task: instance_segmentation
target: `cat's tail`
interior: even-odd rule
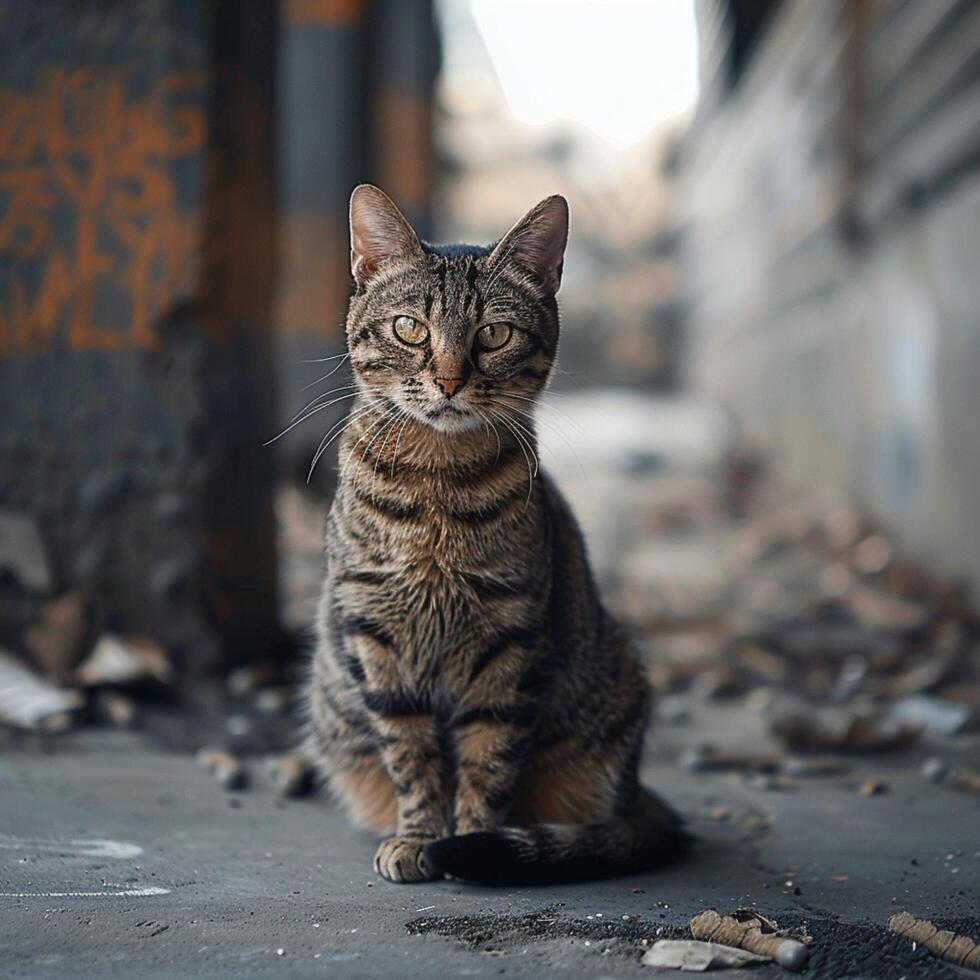
[[[423,855],[434,870],[461,880],[492,885],[548,884],[588,880],[633,874],[661,867],[681,859],[691,848],[694,838],[683,829],[681,821],[671,810],[650,794],[646,794],[641,809],[636,815],[602,822],[579,824],[541,824],[526,826],[508,826],[441,839],[426,846]]]

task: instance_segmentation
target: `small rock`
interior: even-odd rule
[[[295,695],[292,688],[284,686],[264,688],[257,693],[254,702],[258,711],[267,714],[278,714],[285,713],[293,705]]]
[[[869,779],[862,783],[858,790],[858,794],[862,797],[868,797],[886,794],[889,788],[887,783],[881,780],[875,779]]]
[[[150,639],[137,636],[118,636],[107,633],[99,637],[90,654],[74,673],[76,681],[88,687],[106,684],[123,685],[149,679],[153,679],[163,684],[170,684],[174,681],[173,667],[164,649]]]
[[[110,690],[101,690],[95,698],[95,705],[97,713],[105,720],[117,727],[128,728],[135,726],[137,715],[137,710],[135,702],[124,694]]]
[[[198,765],[214,775],[225,789],[229,791],[243,789],[248,785],[248,774],[243,764],[232,754],[221,748],[205,748],[200,750],[197,756]]]
[[[781,943],[776,953],[776,962],[785,969],[791,972],[801,972],[809,960],[809,950],[805,944],[794,940],[787,940]]]
[[[227,675],[226,682],[229,692],[237,698],[255,692],[260,686],[274,682],[280,672],[277,665],[271,662],[259,662],[261,663],[248,664],[234,669]]]
[[[937,757],[932,757],[924,761],[920,769],[920,775],[929,782],[938,783],[942,783],[950,771],[950,767],[941,759]]]
[[[903,699],[896,704],[892,710],[892,717],[918,725],[932,734],[948,737],[964,730],[972,720],[974,712],[969,705],[948,701],[931,695],[917,694]]]

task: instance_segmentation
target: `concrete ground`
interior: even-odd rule
[[[284,803],[261,781],[248,792],[227,793],[187,757],[149,748],[134,734],[88,733],[39,758],[35,748],[12,749],[0,762],[0,976],[7,978],[257,977],[640,976],[643,945],[708,905],[724,910],[752,905],[785,925],[807,920],[815,938],[811,975],[878,977],[944,975],[938,963],[915,962],[904,942],[888,939],[881,926],[897,908],[940,920],[980,918],[980,823],[976,799],[923,784],[907,764],[864,763],[848,776],[812,780],[791,790],[754,789],[725,775],[692,775],[655,760],[646,777],[689,815],[701,843],[690,861],[657,873],[575,886],[491,889],[446,882],[407,886],[387,884],[372,873],[373,842],[349,827],[341,813],[323,798]],[[711,709],[712,719],[695,716],[685,725],[745,732],[745,719]],[[890,793],[861,799],[854,787],[869,774],[888,778]],[[858,927],[847,936],[851,960],[841,964],[831,938],[836,924]],[[673,727],[662,734],[653,759],[671,756],[679,740]]]
[[[689,666],[676,645],[683,635],[645,636],[643,621],[673,616],[715,657],[687,686],[658,681],[666,690],[649,743],[644,779],[684,812],[700,843],[689,860],[653,874],[570,886],[492,889],[447,882],[402,886],[385,883],[372,873],[373,840],[354,830],[327,798],[281,801],[255,761],[249,790],[228,793],[184,751],[214,738],[214,719],[170,718],[167,738],[150,724],[144,732],[85,729],[49,743],[34,737],[0,739],[0,978],[449,977],[635,977],[652,974],[639,961],[651,941],[684,933],[690,916],[704,908],[753,907],[787,927],[806,923],[813,937],[810,978],[937,978],[968,975],[885,931],[886,919],[901,908],[980,938],[980,797],[922,780],[918,768],[929,755],[976,768],[980,752],[978,735],[930,736],[900,751],[847,757],[844,772],[795,779],[763,778],[750,772],[698,772],[677,765],[685,752],[708,743],[736,752],[785,756],[786,748],[768,734],[765,682],[747,681],[737,659],[719,664],[714,636],[760,599],[792,625],[803,580],[836,586],[842,570],[778,549],[779,570],[733,571],[733,524],[710,499],[729,434],[722,418],[699,409],[634,403],[621,394],[607,400],[556,399],[544,431],[563,427],[564,439],[546,441],[543,463],[557,473],[586,529],[597,569],[613,604],[635,625],[656,663]],[[904,659],[886,659],[899,632],[848,630],[806,618],[794,642],[819,640],[799,676],[772,686],[791,689],[848,682],[847,697],[858,697],[865,677],[879,684],[913,676]],[[293,613],[300,624],[317,584],[319,529],[308,528],[309,551],[292,565]],[[783,662],[771,652],[754,660],[771,672]],[[779,966],[753,968],[755,977],[777,976]],[[862,796],[858,789],[873,778],[880,793]],[[747,605],[739,599],[742,576],[750,576]],[[726,694],[723,679],[733,671],[737,685]],[[844,656],[826,659],[836,644]]]

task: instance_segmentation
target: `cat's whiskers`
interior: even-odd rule
[[[309,411],[301,417],[296,417],[278,434],[263,444],[266,447],[277,441],[297,426],[306,421],[314,415],[321,411],[347,399],[355,397],[357,393],[355,390],[345,395],[340,396]]]
[[[338,476],[338,486],[342,485],[344,476],[354,457],[355,452],[358,447],[375,429],[386,418],[383,414],[379,420],[370,422],[368,429],[361,434],[350,449],[346,460]],[[366,415],[379,415],[379,411],[373,404],[360,415],[362,421]]]
[[[349,357],[350,356],[349,352],[343,352],[338,354],[322,358],[308,359],[303,359],[299,362],[311,364],[318,363],[324,363],[341,358]]]
[[[528,470],[528,494],[525,503],[524,508],[525,512],[528,507],[533,490],[533,481],[537,471],[537,460],[535,455],[535,464],[532,472],[531,458],[528,454],[528,447],[525,439],[508,418],[491,408],[487,408],[491,415],[503,424],[512,434],[520,447],[525,458]]]
[[[357,388],[356,382],[345,385],[336,387],[315,397],[301,409],[291,418],[290,423],[295,422],[307,411],[313,407],[316,403],[329,396],[338,392],[348,390],[353,390]]]
[[[496,440],[497,450],[494,465],[496,465],[499,461],[502,449],[499,432],[493,422],[478,409],[474,407],[473,410],[483,421],[488,430],[492,430]]]
[[[397,410],[393,408],[388,408],[379,421],[372,424],[371,429],[357,441],[352,449],[344,468],[345,471],[350,462],[358,445],[369,435],[372,437],[362,448],[359,461],[363,463],[375,442],[386,429],[395,416]],[[358,489],[362,475],[359,469],[354,476],[354,492]],[[339,477],[342,481],[344,470]]]
[[[377,475],[378,466],[382,458],[391,436],[396,430],[399,423],[407,413],[406,409],[400,408],[397,412],[391,425],[388,430],[384,440],[376,457],[373,475]]]
[[[553,422],[546,418],[534,415],[515,406],[508,406],[514,411],[525,417],[533,423],[545,425],[548,430],[561,439],[574,457],[583,477],[587,477],[587,471],[574,445],[565,432]],[[556,464],[560,464],[559,458],[553,449],[546,444],[543,448],[550,452]],[[519,397],[509,393],[504,398]],[[569,418],[564,421],[571,422]]]
[[[538,471],[538,458],[536,454],[537,435],[534,429],[534,420],[532,416],[526,416],[530,419],[531,425],[526,425],[518,419],[514,417],[513,412],[520,411],[513,406],[509,405],[500,398],[489,400],[496,408],[503,410],[502,414],[506,416],[514,425],[518,427],[525,436],[535,461],[535,477]]]
[[[342,368],[345,362],[350,356],[349,352],[342,355],[336,355],[344,358],[332,370],[325,375],[303,386],[300,390],[306,390],[333,376],[336,372]]]
[[[336,422],[324,435],[313,458],[307,478],[308,484],[319,460],[329,447],[331,443],[341,435],[354,421],[375,410],[373,405],[354,411]]]
[[[523,435],[527,443],[528,449],[532,456],[534,463],[534,476],[537,476],[540,466],[539,462],[536,433],[525,425],[512,414],[504,413],[512,423]]]
[[[553,397],[566,397],[557,392],[549,390],[536,398],[529,397],[510,392],[503,392],[502,397],[520,400],[535,405],[540,405],[542,397],[549,400]],[[549,404],[547,410],[557,415],[566,423],[577,428],[579,432],[585,435],[586,431],[582,425],[558,406]],[[534,417],[545,423],[545,418],[539,414]]]
[[[412,413],[406,409],[405,412],[405,417],[401,424],[394,446],[390,472],[393,479],[395,472],[395,468],[400,442],[403,434],[408,424],[412,419]]]

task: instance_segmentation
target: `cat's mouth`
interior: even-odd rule
[[[445,415],[466,416],[470,413],[463,412],[453,404],[446,403],[440,405],[426,413],[428,418],[435,419]]]
[[[425,420],[435,430],[446,433],[461,432],[467,431],[480,424],[480,420],[470,410],[447,401],[439,403],[424,413]]]

